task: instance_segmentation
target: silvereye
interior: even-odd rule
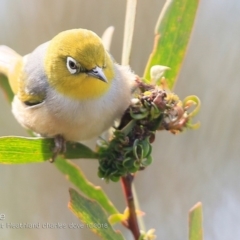
[[[0,72],[8,77],[12,90],[15,95],[12,104],[12,112],[20,124],[26,128],[46,137],[52,137],[61,136],[64,140],[75,141],[87,140],[99,135],[113,124],[114,120],[118,118],[122,115],[129,105],[131,100],[131,92],[135,76],[128,67],[117,64],[105,49],[101,40],[96,34],[91,31],[84,29],[75,29],[66,31],[60,33],[51,40],[39,46],[31,53],[22,57],[7,46],[0,46]]]

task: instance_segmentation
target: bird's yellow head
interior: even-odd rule
[[[49,84],[60,93],[71,98],[80,100],[97,98],[99,97],[109,90],[109,88],[114,77],[113,61],[105,49],[100,38],[96,34],[91,31],[83,29],[74,29],[62,32],[53,38],[50,42],[45,56],[44,65]]]

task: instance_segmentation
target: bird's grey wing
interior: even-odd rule
[[[24,93],[22,93],[26,96],[23,96],[24,102],[28,105],[35,105],[40,103],[44,101],[47,93],[48,85],[47,77],[44,70],[44,57],[46,53],[47,45],[48,47],[49,42],[46,42],[38,47],[31,53],[25,56],[24,59],[24,65],[23,69],[24,73]]]

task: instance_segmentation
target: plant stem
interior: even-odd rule
[[[122,186],[129,211],[128,225],[127,226],[134,236],[135,240],[138,240],[140,236],[140,232],[137,219],[135,206],[133,193],[132,190],[132,183],[134,178],[133,175],[129,174],[126,176],[121,177]]]

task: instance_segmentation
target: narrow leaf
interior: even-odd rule
[[[190,210],[189,215],[189,240],[203,240],[203,236],[202,215],[202,203],[199,202]]]
[[[131,53],[132,41],[134,29],[135,19],[136,14],[137,0],[127,0],[126,14],[125,18],[124,37],[123,47],[122,56],[122,65],[129,65],[130,53]]]
[[[114,240],[122,240],[124,239],[121,233],[117,232],[115,232],[108,221],[107,215],[106,214],[99,204],[95,201],[90,200],[84,197],[77,193],[74,189],[70,189],[70,198],[69,207],[72,212],[76,215],[76,217],[80,219],[86,226],[88,228],[98,235],[103,239]]]
[[[110,216],[109,217],[108,219],[111,225],[113,225],[117,223],[119,223],[125,221],[126,221],[128,216],[127,217],[123,214],[119,213],[118,214],[114,214]]]
[[[102,36],[102,41],[106,50],[109,51],[110,51],[111,44],[114,31],[114,27],[112,26],[111,26],[107,28],[104,32]]]
[[[0,74],[0,89],[1,87],[5,95],[9,102],[11,102],[13,98],[13,96],[14,96],[9,84],[7,77],[4,76]]]
[[[21,164],[32,163],[43,162],[50,159],[53,153],[52,151],[54,147],[54,139],[50,138],[40,138],[34,137],[36,138],[27,137],[29,138],[23,137],[10,136],[8,137],[0,137],[0,163],[9,164]],[[78,143],[67,143],[67,152],[63,155],[69,159],[82,158],[96,158],[96,154],[90,149],[82,144]]]
[[[81,170],[81,169],[71,162],[60,158],[58,158],[55,162],[55,164],[60,171],[64,174],[65,174],[69,181],[71,181],[81,192],[85,194],[88,198],[96,200],[102,207],[106,212],[110,214],[114,214],[119,213],[102,189],[98,186],[94,186],[91,182],[88,181]]]
[[[166,66],[171,68],[165,74],[166,81],[169,89],[173,89],[176,82],[177,77],[180,71],[183,60],[186,53],[187,47],[193,26],[199,2],[199,0],[167,0],[163,9],[159,17],[155,31],[155,36],[154,47],[149,59],[145,70],[144,77],[147,81],[150,81],[150,71],[152,66],[157,65],[161,65]]]
[[[15,137],[9,136],[11,137],[0,137],[0,163],[9,164],[18,164],[42,162],[47,160],[51,158],[52,153],[51,150],[54,146],[53,141],[49,141],[49,139],[39,138],[33,138]]]
[[[76,159],[83,158],[92,159],[96,159],[98,158],[98,154],[90,149],[90,148],[80,143],[74,142],[67,142],[66,149],[67,150],[66,153],[63,154],[63,157],[69,159]]]

